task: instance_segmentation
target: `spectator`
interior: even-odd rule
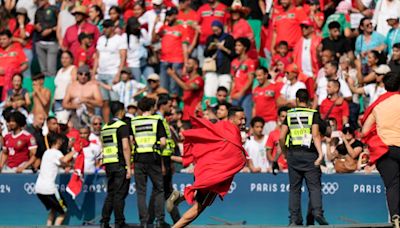
[[[276,53],[275,54],[272,58],[273,65],[276,65],[279,60],[287,65],[293,62],[293,53],[289,51],[289,47],[287,41],[285,41],[283,40],[278,43],[275,49],[276,49]]]
[[[252,97],[251,90],[254,77],[255,67],[255,63],[247,54],[250,48],[251,44],[249,39],[242,37],[235,40],[235,51],[238,57],[232,61],[232,65],[231,74],[234,78],[232,86],[231,94],[232,104],[235,106],[239,106],[243,107],[247,120],[251,119],[252,109],[252,102],[251,104]],[[249,120],[246,124],[249,126]]]
[[[46,150],[50,149],[49,140],[48,136],[49,137],[51,134],[58,133],[56,134],[61,133],[61,128],[60,130],[61,125],[63,125],[67,124],[69,116],[69,112],[67,111],[61,111],[63,112],[58,112],[56,113],[56,117],[48,117],[46,121],[46,123],[48,130],[47,134],[44,135]],[[65,156],[70,150],[69,140],[68,138],[65,134],[61,134],[63,139],[62,145],[60,149],[60,150]]]
[[[276,14],[273,19],[273,33],[271,50],[274,50],[275,44],[279,43],[280,41],[284,40],[288,42],[289,49],[294,48],[295,44],[301,37],[300,22],[306,20],[307,16],[303,10],[299,10],[294,6],[292,6],[292,1],[288,0],[280,0],[280,4],[282,7],[282,11]]]
[[[389,15],[387,19],[387,23],[390,27],[390,28],[386,36],[386,41],[385,43],[387,47],[389,59],[391,57],[393,50],[393,45],[400,42],[400,30],[399,21],[400,15],[392,14],[393,15]]]
[[[255,70],[256,80],[259,82],[258,86],[254,88],[253,93],[253,101],[254,103],[252,116],[258,116],[262,118],[265,122],[263,130],[263,135],[268,136],[270,132],[276,128],[277,112],[277,108],[276,101],[280,95],[280,88],[276,84],[272,82],[267,69],[263,67],[258,67],[256,71]]]
[[[15,9],[24,8],[27,10],[27,14],[31,22],[34,23],[34,19],[35,13],[37,9],[37,7],[36,2],[34,2],[30,0],[19,0],[18,2],[17,0],[15,7],[17,8]]]
[[[235,54],[234,50],[235,42],[234,38],[229,34],[224,32],[224,25],[220,21],[216,20],[211,23],[212,34],[207,39],[205,45],[204,53],[204,57],[211,57],[215,59],[216,67],[216,72],[211,72],[209,71],[205,72],[205,97],[210,98],[215,97],[216,91],[219,86],[222,86],[229,90],[230,92],[232,83],[232,76],[230,75],[231,69],[231,62]]]
[[[132,17],[128,19],[126,30],[126,34],[123,34],[123,38],[127,40],[128,45],[127,52],[127,65],[131,70],[133,74],[134,78],[137,82],[145,81],[145,80],[150,73],[154,73],[152,71],[153,68],[147,67],[147,63],[146,59],[148,55],[146,47],[151,43],[149,39],[148,34],[144,28],[142,28],[137,18]]]
[[[101,153],[102,153],[100,145],[94,143],[89,140],[89,137],[91,133],[90,128],[87,126],[83,127],[82,126],[79,130],[80,138],[86,140],[84,141],[89,142],[87,146],[83,146],[84,160],[84,173],[94,173],[100,168],[101,162]]]
[[[63,140],[62,136],[58,134],[51,134],[49,137],[49,149],[44,153],[42,163],[42,168],[35,185],[35,192],[42,203],[43,203],[47,210],[50,210],[47,220],[46,225],[49,226],[60,226],[63,222],[65,218],[67,210],[64,199],[61,196],[56,186],[56,180],[58,172],[59,167],[66,166],[68,162],[72,159],[75,152],[71,152],[64,156],[60,150]],[[56,218],[56,213],[58,214]]]
[[[363,69],[366,69],[364,74],[361,73],[363,72],[358,72],[359,79],[360,83],[373,83],[376,79],[376,75],[374,71],[376,69],[377,69],[380,64],[383,64],[381,60],[382,56],[378,51],[374,50],[373,50],[367,53],[367,63],[365,68]],[[357,68],[360,69],[360,67]]]
[[[33,88],[32,97],[33,103],[32,112],[33,116],[40,114],[44,115],[46,118],[48,115],[50,110],[51,98],[51,94],[50,90],[44,87],[44,77],[46,77],[42,74],[37,74],[32,77],[33,85],[32,83]]]
[[[62,68],[58,71],[56,76],[54,80],[55,87],[54,96],[54,110],[55,112],[63,110],[62,103],[64,97],[65,97],[68,86],[73,82],[77,80],[77,70],[76,66],[73,65],[73,57],[71,52],[69,51],[63,51],[61,54],[61,62]]]
[[[264,118],[257,116],[252,119],[250,124],[251,126],[252,135],[247,139],[243,146],[249,155],[249,159],[256,169],[256,170],[251,172],[261,172],[265,173],[267,172],[271,172],[270,164],[267,158],[265,147],[266,142],[268,137],[263,134],[264,124]]]
[[[338,80],[330,79],[328,82],[327,87],[327,91],[328,97],[321,102],[320,110],[321,116],[323,119],[327,119],[328,117],[333,118],[335,118],[336,122],[337,122],[338,130],[342,130],[344,124],[347,124],[349,119],[349,107],[347,101],[343,100],[340,95],[339,94],[341,84]],[[338,104],[342,99],[342,103]]]
[[[98,30],[100,33],[101,35],[103,32],[103,25],[102,27],[103,19],[104,17],[103,12],[100,6],[96,5],[92,5],[89,9],[89,14],[88,12],[89,20],[92,24],[97,26]]]
[[[58,9],[54,6],[50,5],[49,0],[39,0],[38,3],[38,8],[35,15],[35,29],[37,33],[35,46],[41,70],[41,72],[47,76],[52,76],[56,75],[57,69],[57,55],[59,46],[57,42],[57,25]]]
[[[388,65],[384,64],[383,64],[373,70],[376,75],[376,82],[365,85],[362,87],[355,87],[354,82],[351,78],[348,78],[348,84],[352,92],[355,94],[365,95],[369,97],[369,102],[370,103],[365,106],[367,107],[375,101],[381,95],[385,93],[386,93],[383,82],[383,78],[386,74],[390,72],[390,69]]]
[[[111,86],[105,84],[99,81],[99,85],[103,88],[107,90],[115,92],[118,96],[119,97],[118,101],[119,101],[125,105],[125,107],[132,103],[145,91],[146,91],[146,86],[143,84],[133,79],[131,79],[132,77],[132,73],[129,67],[124,67],[120,73],[121,77],[121,81]]]
[[[11,84],[12,76],[17,73],[21,73],[25,71],[28,67],[28,60],[22,48],[17,44],[12,42],[12,34],[9,30],[5,30],[0,32],[0,63],[1,61],[0,68],[0,93],[1,97],[0,101],[3,101],[9,88],[11,88]]]
[[[56,32],[59,45],[60,43],[61,49],[65,48],[63,46],[63,41],[66,34],[67,29],[71,26],[72,26],[76,23],[75,18],[72,14],[73,9],[74,11],[75,3],[71,1],[62,1],[62,3],[60,11],[58,15],[57,27]]]
[[[284,106],[295,107],[296,105],[296,92],[300,89],[305,89],[306,87],[304,83],[298,80],[299,70],[296,64],[291,64],[286,67],[286,79],[287,79],[280,91],[280,96],[277,101],[277,103],[279,107]]]
[[[97,43],[97,50],[93,72],[93,76],[97,71],[97,80],[101,82],[110,86],[120,81],[120,73],[122,69],[125,65],[126,59],[127,45],[126,41],[119,34],[115,34],[113,21],[109,20],[103,21],[104,35],[100,37]],[[103,100],[102,111],[103,117],[105,122],[109,122],[110,111],[109,102],[119,100],[115,92],[110,92],[101,87],[101,93]]]
[[[376,7],[375,7],[373,16],[372,21],[374,28],[376,25],[376,31],[384,36],[386,36],[388,32],[390,29],[390,25],[388,25],[387,20],[391,18],[391,17],[398,18],[400,17],[400,2],[395,0],[378,0],[376,3]]]
[[[22,113],[27,113],[28,107],[30,106],[31,102],[29,94],[26,90],[26,89],[22,88],[23,76],[19,74],[15,74],[12,79],[12,88],[7,91],[7,96],[5,100],[4,108],[11,107],[15,110],[19,110]]]
[[[122,11],[120,7],[114,5],[112,6],[111,6],[108,12],[109,12],[109,19],[113,22],[116,34],[122,35],[124,28],[125,25],[124,24],[123,18],[121,17]]]
[[[73,120],[74,122],[74,126],[79,126],[83,122],[86,124],[90,123],[88,117],[94,115],[94,109],[97,107],[101,107],[103,103],[102,97],[98,86],[96,82],[90,80],[90,69],[86,64],[78,68],[78,76],[77,81],[72,82],[68,87],[64,98],[62,104],[64,108],[68,110],[73,111],[73,117],[78,117]]]
[[[350,37],[351,35],[351,31],[350,27],[351,27],[350,23],[349,12],[351,9],[351,3],[345,0],[340,1],[340,2],[336,8],[336,12],[328,17],[326,20],[322,30],[322,37],[325,38],[329,37],[329,24],[334,21],[338,22],[340,26],[340,35],[346,37]]]
[[[321,30],[323,25],[325,21],[325,17],[323,12],[321,12],[320,1],[318,0],[308,0],[309,8],[309,18],[312,22],[316,35],[320,36],[322,35],[322,31]]]
[[[393,45],[393,49],[391,59],[389,62],[389,66],[393,72],[398,73],[400,73],[400,42]]]
[[[172,68],[168,68],[168,74],[172,79],[176,81],[178,85],[183,91],[183,95],[182,100],[184,105],[183,110],[183,114],[182,121],[190,121],[190,116],[196,116],[196,109],[201,103],[203,96],[204,86],[204,82],[202,78],[198,73],[199,63],[197,59],[193,58],[189,58],[187,62],[185,67],[186,71],[186,75],[179,76]]]
[[[40,168],[41,160],[44,153],[47,148],[46,147],[43,133],[43,129],[45,118],[46,117],[40,114],[35,116],[34,117],[32,125],[28,126],[27,130],[35,139],[37,146],[37,148],[34,157],[35,155],[35,161],[32,166],[33,166],[33,170],[36,171]]]
[[[265,146],[268,160],[270,163],[272,167],[271,166],[273,174],[274,173],[278,170],[283,171],[287,171],[288,167],[287,162],[284,155],[282,153],[281,149],[279,145],[279,140],[281,129],[282,123],[286,120],[287,112],[290,109],[286,106],[283,106],[278,109],[277,128],[272,131],[269,135]]]
[[[366,17],[360,21],[360,25],[359,29],[361,34],[357,37],[355,47],[355,55],[362,61],[363,65],[365,65],[367,61],[367,55],[369,51],[374,50],[380,52],[386,49],[385,41],[385,37],[382,35],[378,33],[373,30],[373,26],[370,18]]]
[[[233,106],[231,104],[225,101],[226,102],[219,103],[217,107],[217,109],[216,116],[218,120],[227,120],[228,118],[228,113],[229,109]]]
[[[9,114],[7,119],[7,123],[10,131],[4,138],[3,152],[1,153],[0,166],[0,171],[5,172],[21,173],[33,164],[35,160],[35,155],[37,147],[36,142],[34,137],[23,128],[26,126],[26,118],[21,112],[16,111]]]
[[[306,83],[307,87],[311,86],[313,90],[314,85],[313,80],[316,77],[319,70],[318,53],[318,46],[320,45],[321,39],[319,36],[315,35],[314,31],[313,22],[309,19],[300,22],[301,32],[302,30],[302,36],[297,42],[294,48],[293,57],[294,55],[294,63],[298,66],[300,71],[310,79],[310,83]]]
[[[316,92],[318,105],[321,105],[322,101],[326,98],[328,97],[327,90],[327,85],[329,80],[338,80],[339,84],[340,84],[339,89],[339,93],[341,97],[343,97],[349,101],[351,101],[352,97],[352,94],[350,89],[346,82],[343,79],[339,78],[337,73],[338,71],[338,63],[335,61],[331,61],[327,63],[323,66],[324,74],[321,76],[317,78],[317,83],[316,81],[317,87]]]
[[[153,40],[160,38],[161,42],[160,69],[161,85],[168,90],[173,97],[178,96],[179,90],[177,83],[168,76],[167,71],[168,68],[172,68],[180,75],[184,64],[187,62],[188,56],[188,38],[183,27],[177,23],[177,17],[178,11],[175,7],[170,9],[166,13],[166,20],[167,24],[162,27],[157,33],[157,35],[153,33]]]
[[[63,45],[64,49],[71,50],[75,59],[78,60],[80,56],[79,50],[81,45],[79,39],[79,35],[83,33],[89,35],[93,38],[93,41],[88,49],[88,56],[93,56],[95,52],[95,45],[100,35],[99,31],[96,26],[87,21],[88,16],[86,7],[79,5],[73,9],[72,14],[74,15],[76,23],[68,28],[64,37],[63,41]]]
[[[7,30],[14,31],[16,28],[16,20],[12,17],[10,13],[6,8],[5,6],[1,5],[0,8],[0,18],[2,18],[2,20],[0,22],[0,32],[5,31],[3,30]]]
[[[227,6],[221,3],[217,0],[207,0],[207,2],[198,9],[197,12],[199,23],[201,28],[197,52],[198,56],[197,56],[200,62],[200,66],[202,66],[204,61],[205,46],[208,38],[210,36],[214,33],[212,26],[213,21],[220,21],[223,25],[227,22],[229,15],[227,11]]]
[[[188,54],[192,54],[192,52],[194,48],[197,44],[198,37],[200,32],[200,27],[198,23],[198,19],[196,11],[190,8],[190,5],[191,1],[189,0],[180,0],[179,3],[179,12],[177,18],[177,20],[178,24],[182,25],[188,37],[188,41],[190,45],[188,49]]]
[[[149,34],[149,40],[153,40],[152,35],[153,37],[153,30],[158,31],[163,25],[165,21],[166,8],[165,10],[163,7],[163,0],[151,0],[152,9],[145,11],[145,13],[138,18],[140,23],[148,28],[147,30]],[[156,49],[158,50],[161,48],[159,47]]]
[[[249,39],[251,43],[251,46],[248,55],[250,58],[256,61],[258,59],[258,55],[255,44],[254,35],[253,31],[249,24],[245,18],[250,12],[250,8],[242,6],[242,4],[240,0],[234,0],[231,7],[229,8],[230,10],[230,20],[228,21],[227,32],[235,39],[237,39],[241,37],[245,37]]]
[[[81,33],[78,36],[78,40],[80,45],[75,51],[74,65],[78,67],[84,65],[88,65],[89,67],[93,67],[94,58],[93,53],[93,48],[91,51],[91,47],[93,43],[93,37],[91,34]]]
[[[147,81],[149,85],[149,91],[147,95],[148,99],[149,98],[157,99],[158,95],[161,94],[168,94],[168,91],[163,87],[161,87],[160,82],[160,76],[154,73],[149,75]]]
[[[28,66],[27,70],[23,73],[24,77],[31,77],[30,64],[31,63],[33,58],[32,47],[32,40],[34,29],[34,27],[32,23],[30,23],[30,20],[27,14],[27,10],[24,8],[18,8],[16,12],[17,16],[17,27],[13,32],[13,41],[20,44],[23,48],[25,54],[28,60]]]
[[[93,116],[91,120],[91,129],[89,139],[90,142],[95,144],[101,146],[100,134],[102,126],[102,117],[100,116]]]
[[[350,43],[348,39],[343,36],[340,31],[341,27],[340,23],[336,21],[331,21],[328,26],[329,32],[329,36],[323,39],[321,43],[322,47],[322,51],[328,49],[333,51],[335,56],[338,58],[344,54],[346,54],[350,57],[354,57],[353,51],[351,49]]]

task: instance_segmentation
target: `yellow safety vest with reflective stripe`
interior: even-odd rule
[[[126,125],[126,123],[120,120],[116,120],[113,124],[106,124],[102,127],[101,134],[101,139],[103,147],[103,164],[115,163],[119,162],[118,151],[118,143],[117,132],[118,128],[124,125]]]
[[[162,151],[161,155],[164,156],[171,156],[173,154],[175,147],[175,143],[172,137],[169,125],[165,118],[162,118],[162,121],[167,135],[166,144],[165,148]],[[158,144],[160,143],[159,141]]]
[[[316,111],[316,110],[305,108],[296,108],[289,110],[287,114],[287,121],[289,129],[289,134],[287,138],[286,143],[287,145],[300,146],[302,145],[304,136],[306,134],[311,134],[311,130],[313,121],[313,116]]]
[[[162,153],[157,145],[157,124],[160,117],[157,115],[153,115],[151,116],[140,116],[133,118],[131,122],[134,135],[135,143],[135,147],[133,153],[153,153],[151,152]]]

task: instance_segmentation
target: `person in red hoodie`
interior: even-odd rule
[[[245,166],[247,154],[242,146],[240,131],[245,125],[245,117],[244,110],[240,107],[233,107],[229,109],[228,120],[220,121],[215,124],[203,119],[196,118],[192,118],[192,124],[197,128],[183,131],[184,141],[184,154],[181,160],[185,167],[192,163],[195,163],[194,174],[195,180],[193,184],[185,189],[184,196],[187,202],[193,205],[182,217],[173,227],[178,228],[187,226],[199,216],[203,212],[206,207],[211,205],[217,195],[222,199],[228,192],[234,176],[237,173]],[[167,210],[178,204],[183,198],[178,191],[174,191],[166,202]]]

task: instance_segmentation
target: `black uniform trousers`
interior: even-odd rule
[[[298,147],[300,148],[295,148],[289,149],[287,157],[289,176],[290,190],[289,197],[289,201],[290,223],[301,225],[303,221],[301,209],[301,190],[303,182],[303,179],[305,179],[309,194],[312,213],[315,216],[323,216],[322,205],[321,180],[321,171],[320,167],[315,166],[314,163],[318,156],[317,152],[311,152],[304,148]]]
[[[135,181],[137,196],[137,201],[139,212],[139,218],[141,225],[148,224],[149,218],[148,208],[146,202],[147,179],[149,176],[153,186],[152,195],[154,195],[154,207],[155,217],[158,223],[163,223],[165,215],[164,208],[164,193],[163,178],[162,174],[161,165],[157,163],[147,163],[135,162],[134,167],[134,171]]]
[[[130,179],[126,179],[126,168],[122,165],[118,163],[115,163],[106,165],[107,189],[107,195],[103,206],[102,213],[102,217],[101,224],[109,224],[110,218],[113,211],[114,211],[115,220],[116,228],[120,225],[124,225],[125,221],[124,213],[125,203],[125,199],[128,193],[129,189]]]
[[[163,159],[166,171],[166,173],[163,177],[164,195],[165,200],[167,200],[173,191],[173,185],[172,181],[173,175],[173,171],[171,165],[171,161],[170,157],[164,156]],[[149,218],[148,223],[153,223],[153,222],[155,218],[155,194],[154,189],[153,189],[149,205]],[[174,223],[176,223],[181,218],[178,207],[176,205],[171,212],[170,215]]]
[[[386,190],[386,197],[389,210],[390,216],[393,217],[393,215],[399,215],[400,211],[399,212],[400,204],[400,147],[390,146],[388,152],[384,155],[377,161],[376,166],[380,174],[385,186]]]

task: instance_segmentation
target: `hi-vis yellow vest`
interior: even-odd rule
[[[289,134],[287,138],[286,143],[287,145],[300,146],[302,145],[304,136],[306,134],[311,134],[311,130],[313,121],[313,116],[316,111],[316,110],[305,108],[296,108],[289,110],[287,116],[287,121],[289,129]]]
[[[161,116],[155,115],[150,116],[139,116],[132,119],[131,124],[134,136],[135,142],[135,147],[133,153],[153,153],[151,152],[162,153],[157,145],[157,123]]]
[[[175,144],[174,140],[172,138],[170,128],[168,123],[164,117],[162,120],[167,136],[166,142],[166,146],[162,151],[161,155],[164,156],[171,156],[173,153],[176,145]],[[159,141],[158,144],[160,143]]]
[[[118,145],[117,132],[118,128],[124,125],[126,125],[126,123],[120,120],[116,120],[113,124],[106,124],[102,127],[101,134],[101,139],[103,146],[103,164],[115,163],[119,162],[118,151]]]

